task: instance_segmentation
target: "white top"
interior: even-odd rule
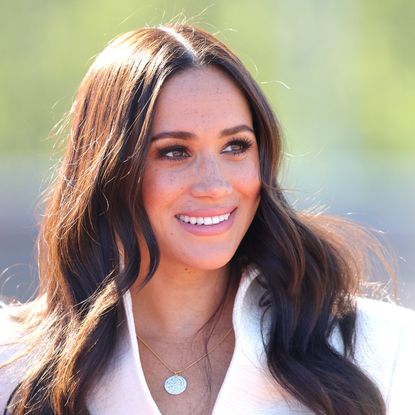
[[[213,409],[212,415],[258,415],[262,414],[275,415],[312,414],[308,410],[288,397],[271,376],[266,365],[266,358],[262,343],[259,323],[261,312],[257,304],[263,290],[255,281],[256,271],[250,270],[243,275],[235,300],[233,314],[233,321],[235,336],[235,350],[230,364]],[[379,387],[387,403],[389,415],[405,415],[411,413],[415,405],[415,395],[411,381],[415,371],[415,312],[394,305],[366,299],[358,300],[356,359],[358,364]],[[138,413],[148,415],[161,415],[159,410],[149,391],[141,365],[136,336],[130,292],[123,297],[127,321],[120,329],[114,355],[108,363],[103,376],[97,380],[87,398],[87,405],[91,415],[134,415]],[[0,414],[4,409],[7,399],[18,380],[23,368],[14,368],[7,373],[4,369],[0,370]],[[3,311],[0,315],[0,345],[17,334],[11,335],[11,324]],[[341,340],[339,334],[335,333],[330,341],[337,350],[341,350]],[[5,349],[0,347],[0,363],[5,361],[11,353],[10,346]]]

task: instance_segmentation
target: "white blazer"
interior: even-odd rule
[[[312,413],[288,396],[277,384],[268,371],[261,338],[259,320],[262,313],[257,304],[263,290],[255,281],[256,273],[255,269],[249,269],[242,277],[234,304],[233,321],[235,336],[235,348],[233,356],[213,409],[212,415],[258,415],[262,414],[275,415],[310,414]],[[406,415],[414,412],[415,404],[415,393],[412,380],[415,373],[415,312],[394,305],[366,299],[358,299],[356,359],[358,364],[379,387],[387,403],[388,415]],[[153,415],[162,415],[148,390],[140,360],[139,349],[137,344],[130,292],[127,292],[123,299],[127,321],[120,326],[115,351],[104,372],[103,376],[96,380],[87,398],[87,407],[92,415],[134,415],[138,414]],[[22,365],[0,370],[0,414],[2,414],[8,398],[24,369]],[[4,348],[1,344],[18,336],[4,310],[0,315],[0,363],[4,362],[13,352],[10,347]],[[339,333],[334,333],[331,339],[333,346],[338,350],[343,349]]]

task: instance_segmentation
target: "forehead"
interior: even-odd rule
[[[204,66],[206,67],[188,69],[173,76],[163,85],[156,103],[152,133],[156,134],[164,130],[173,130],[177,129],[191,131],[196,133],[204,131],[227,128],[241,124],[246,124],[252,126],[252,118],[248,103],[244,95],[229,75],[214,66]]]

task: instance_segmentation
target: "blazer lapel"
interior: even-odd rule
[[[87,397],[87,406],[91,415],[112,415],[116,414],[133,415],[140,413],[148,415],[161,415],[151,395],[145,380],[143,371],[141,367],[138,348],[135,333],[135,327],[133,318],[130,292],[128,291],[123,298],[125,313],[125,320],[121,321],[118,330],[116,347],[113,356],[108,363],[103,375],[95,383]]]

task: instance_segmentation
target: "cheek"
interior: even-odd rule
[[[259,164],[256,162],[251,162],[240,168],[235,171],[233,177],[234,187],[238,189],[238,191],[246,197],[251,199],[254,201],[259,198],[261,185],[261,181],[259,168]]]
[[[164,169],[153,168],[146,170],[143,181],[143,198],[144,206],[149,216],[157,212],[182,193],[184,186],[183,178],[175,173],[166,171]]]

